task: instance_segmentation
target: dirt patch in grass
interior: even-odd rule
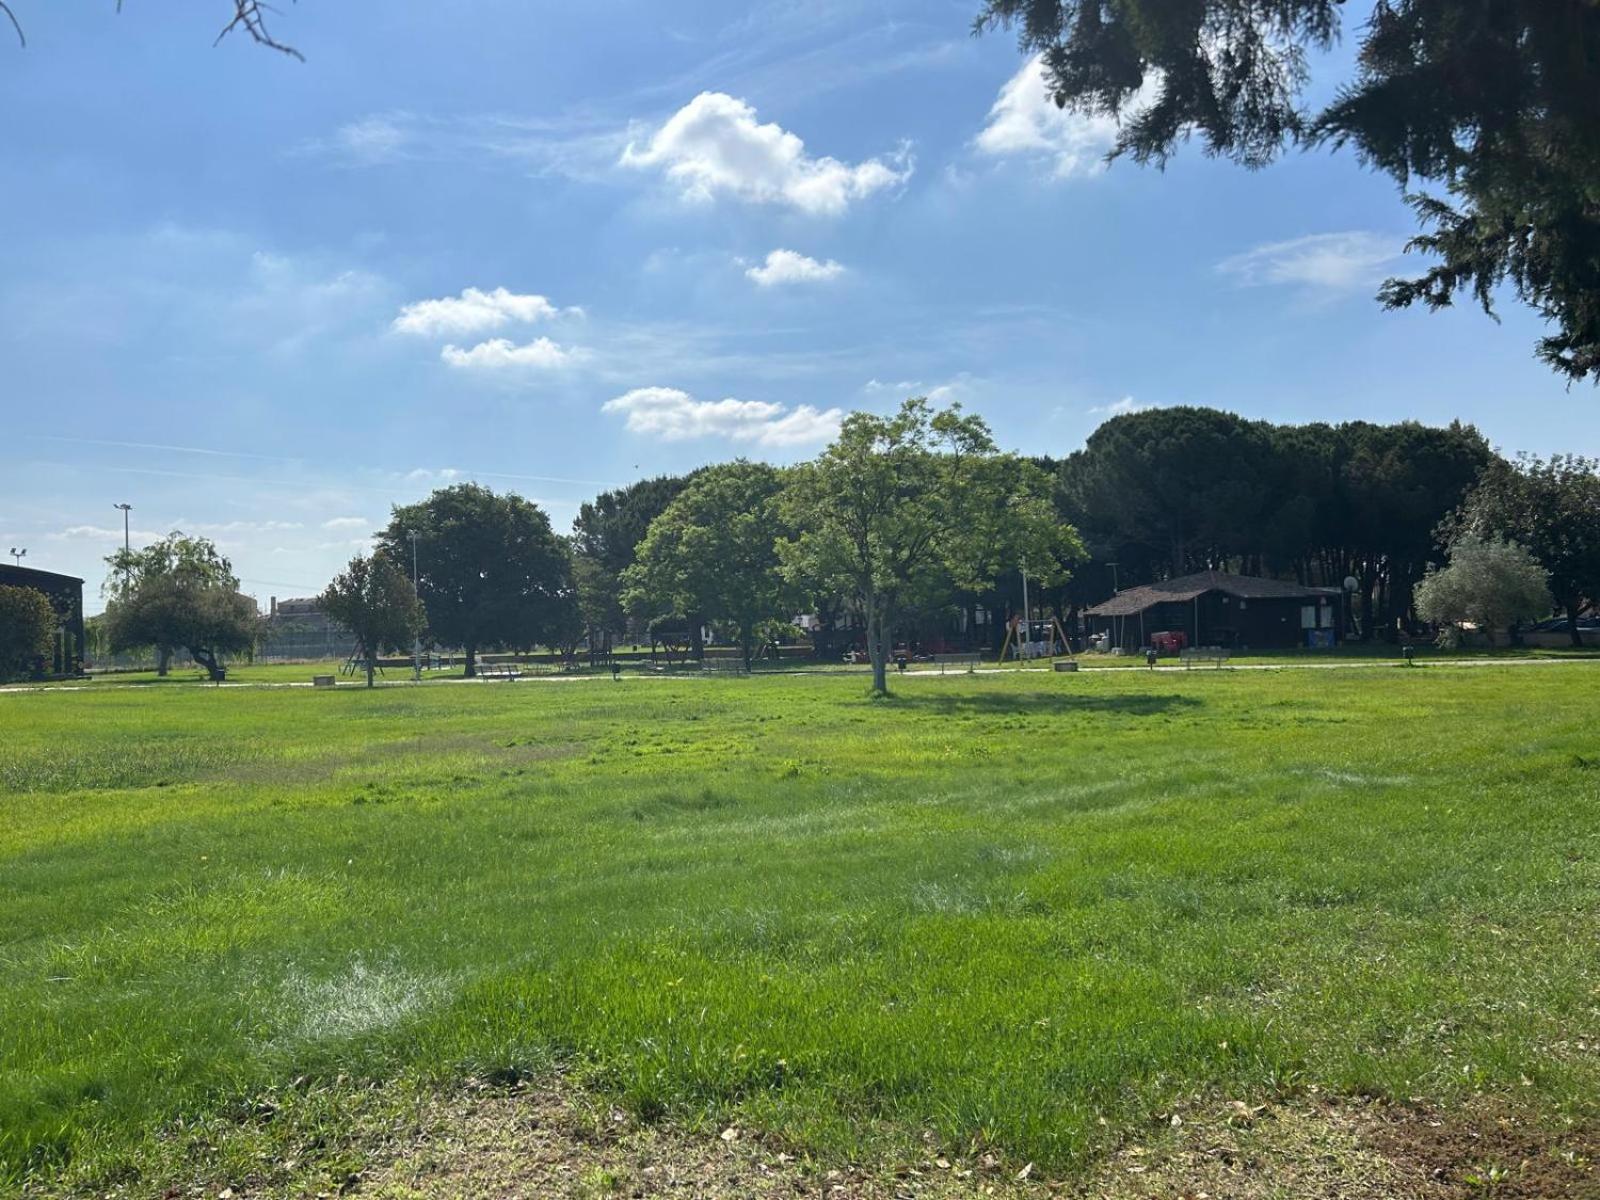
[[[1376,1110],[1367,1140],[1388,1158],[1429,1183],[1438,1197],[1493,1197],[1497,1200],[1600,1200],[1600,1123],[1540,1121],[1510,1110],[1489,1108],[1469,1113],[1446,1113],[1425,1109],[1395,1107]]]
[[[349,1196],[386,1200],[595,1200],[674,1197],[713,1200],[1225,1200],[1600,1200],[1600,1125],[1541,1122],[1507,1109],[1440,1110],[1355,1099],[1333,1102],[1313,1095],[1273,1106],[1211,1100],[1161,1115],[1084,1170],[1059,1177],[996,1152],[948,1152],[929,1134],[895,1158],[853,1164],[813,1156],[751,1128],[648,1123],[558,1076],[494,1083],[479,1081],[443,1093],[394,1085],[326,1090],[302,1113],[288,1094],[241,1107],[232,1117],[161,1137],[163,1157],[142,1169],[61,1181],[57,1188],[24,1189],[24,1196],[254,1200]]]
[[[429,1133],[394,1149],[361,1180],[360,1193],[386,1200],[552,1197],[598,1200],[603,1197],[823,1197],[829,1200],[954,1200],[966,1197],[1035,1200],[1053,1196],[1103,1200],[1374,1200],[1465,1200],[1470,1197],[1588,1200],[1600,1199],[1600,1139],[1596,1127],[1535,1124],[1507,1113],[1443,1116],[1435,1112],[1362,1101],[1327,1103],[1311,1099],[1274,1107],[1213,1103],[1154,1122],[1146,1139],[1130,1141],[1082,1175],[1060,1179],[989,1154],[975,1159],[941,1154],[933,1143],[907,1163],[860,1165],[821,1164],[740,1128],[692,1132],[666,1125],[647,1125],[558,1086],[546,1086],[515,1093],[482,1091],[444,1103]]]

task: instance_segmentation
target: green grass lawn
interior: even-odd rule
[[[358,690],[79,687],[0,696],[0,1190],[29,1176],[100,1188],[150,1166],[175,1124],[235,1119],[295,1080],[454,1080],[561,1069],[642,1114],[734,1120],[839,1158],[923,1134],[1069,1172],[1190,1096],[1266,1099],[1310,1090],[1451,1102],[1487,1095],[1542,1117],[1600,1115],[1600,747],[1594,719],[1600,668],[1577,664],[1528,669],[1012,674],[903,681],[895,700],[874,703],[850,674]]]

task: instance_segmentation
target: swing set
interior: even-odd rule
[[[1002,665],[1006,660],[1008,651],[1015,640],[1018,660],[1042,658],[1055,659],[1058,644],[1067,658],[1074,658],[1070,644],[1057,618],[1053,616],[1045,620],[1031,620],[1027,622],[1029,629],[1020,633],[1023,619],[1020,615],[1013,615],[1007,623],[1007,631],[1000,652],[998,662]],[[1033,637],[1034,627],[1040,627],[1044,636],[1036,641]]]

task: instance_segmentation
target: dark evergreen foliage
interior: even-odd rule
[[[1491,312],[1495,290],[1507,282],[1555,328],[1537,347],[1541,358],[1573,379],[1600,378],[1600,7],[1591,0],[1377,0],[1364,27],[1355,75],[1319,113],[1301,107],[1310,54],[1329,49],[1339,35],[1346,6],[1338,0],[987,0],[976,27],[1014,26],[1024,51],[1041,54],[1057,104],[1126,117],[1114,154],[1161,164],[1191,135],[1200,136],[1206,151],[1258,168],[1288,146],[1345,145],[1406,188],[1433,187],[1407,197],[1428,230],[1411,243],[1441,260],[1417,279],[1388,281],[1380,294],[1385,305],[1445,307],[1465,291]],[[1147,83],[1155,98],[1135,112],[1126,106]]]

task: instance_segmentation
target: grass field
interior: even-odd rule
[[[353,1161],[360,1149],[307,1133],[360,1109],[366,1083],[422,1088],[551,1073],[640,1117],[758,1128],[826,1161],[891,1153],[922,1138],[1071,1176],[1202,1096],[1257,1103],[1304,1095],[1374,1096],[1446,1106],[1493,1101],[1538,1122],[1600,1118],[1600,744],[1594,729],[1600,667],[1561,664],[1521,669],[954,675],[904,682],[893,701],[870,701],[855,675],[363,689],[76,688],[0,695],[0,1186],[95,1191],[184,1171],[292,1179],[319,1155]],[[271,1128],[253,1117],[298,1108]]]

